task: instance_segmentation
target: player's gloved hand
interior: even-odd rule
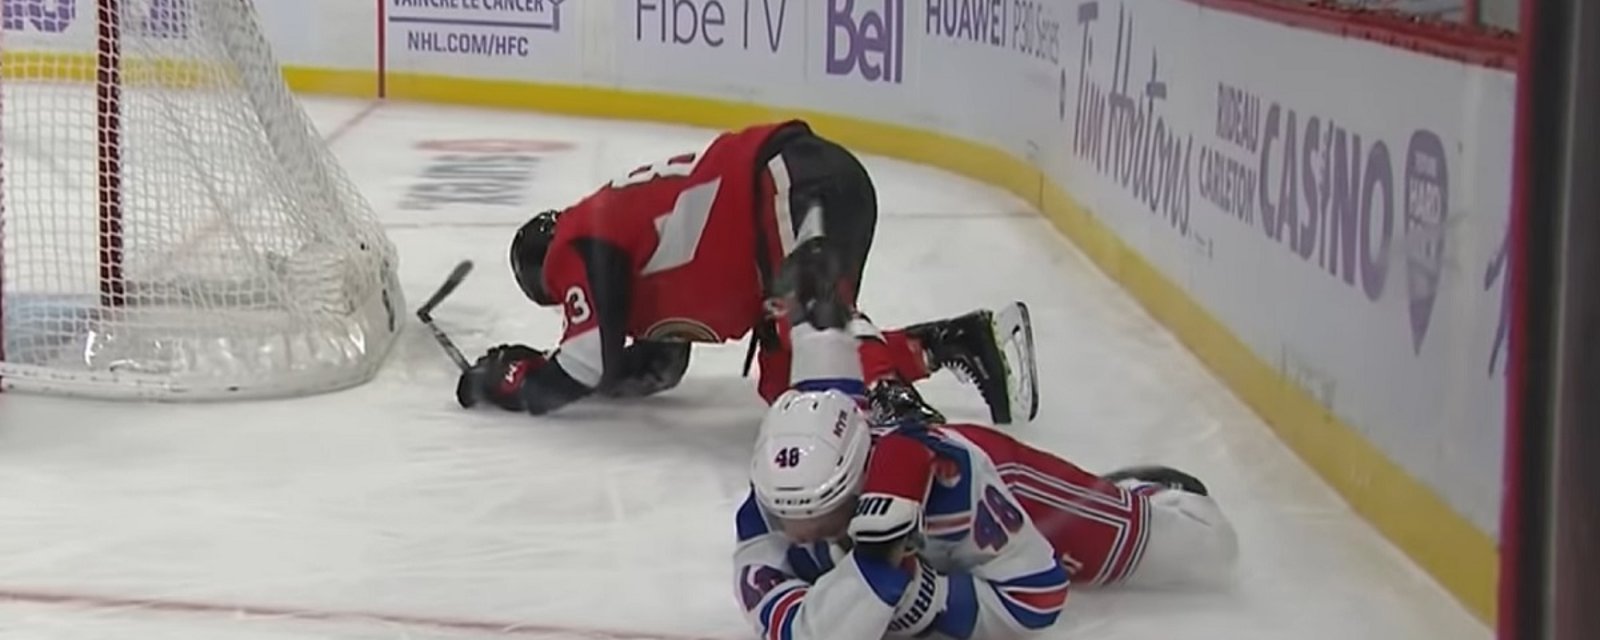
[[[681,382],[687,370],[691,345],[686,342],[651,340],[637,340],[625,349],[621,373],[614,380],[603,385],[598,391],[602,396],[614,398],[635,398],[649,396],[675,387]]]
[[[922,635],[934,622],[943,611],[947,596],[948,577],[939,574],[919,556],[911,555],[902,562],[902,567],[912,573],[912,580],[894,609],[894,615],[887,628],[887,634],[891,637],[916,637]]]
[[[874,558],[896,565],[915,552],[917,537],[920,531],[921,505],[917,502],[896,496],[878,493],[866,493],[859,498],[855,512],[847,527],[847,533],[853,544],[854,552],[861,556]]]
[[[490,349],[459,377],[456,393],[458,402],[465,409],[484,401],[489,401],[507,410],[520,411],[524,409],[520,393],[523,380],[534,371],[548,363],[547,355],[543,352],[524,345],[500,345]]]

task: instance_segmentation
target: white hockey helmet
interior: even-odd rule
[[[770,514],[781,519],[806,519],[828,514],[860,493],[864,480],[865,468],[871,445],[871,434],[868,422],[856,399],[837,391],[791,391],[778,398],[761,423],[751,471],[752,483],[759,505]]]

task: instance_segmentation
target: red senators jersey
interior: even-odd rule
[[[768,170],[763,156],[775,155],[777,138],[810,130],[800,121],[757,126],[719,136],[700,152],[680,155],[636,169],[616,179],[562,213],[544,267],[545,287],[563,302],[567,326],[555,360],[572,379],[591,388],[597,385],[621,352],[625,338],[720,342],[741,337],[761,319],[763,296],[757,251],[766,246],[769,264],[774,263],[781,240],[779,217],[787,213],[787,195]]]

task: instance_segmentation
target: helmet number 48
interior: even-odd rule
[[[778,468],[789,468],[797,466],[800,462],[801,452],[798,447],[788,447],[779,450],[775,456],[774,463]]]

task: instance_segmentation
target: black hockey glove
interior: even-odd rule
[[[620,374],[597,391],[603,396],[614,398],[635,398],[649,396],[675,387],[682,381],[688,367],[691,345],[686,342],[650,340],[637,340],[625,349]]]
[[[524,345],[500,345],[490,349],[459,377],[456,393],[458,402],[463,408],[470,408],[485,400],[511,411],[524,411],[521,390],[525,379],[549,361],[545,353]]]

